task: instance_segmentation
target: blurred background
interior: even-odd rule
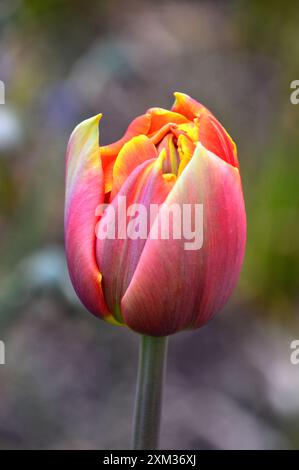
[[[123,133],[131,119],[152,106],[171,107],[173,90],[185,92],[202,102],[215,113],[237,143],[242,173],[248,218],[248,246],[243,271],[233,297],[220,315],[202,330],[171,336],[165,393],[161,447],[171,449],[299,449],[299,367],[290,363],[290,341],[299,338],[298,294],[299,262],[299,183],[299,107],[290,103],[290,82],[299,78],[299,11],[297,1],[288,2],[230,1],[129,0],[125,2],[114,0],[0,0],[0,78],[5,84],[5,104],[0,105],[0,336],[6,347],[6,364],[0,366],[0,449],[121,449],[129,448],[138,351],[138,337],[126,329],[113,327],[92,317],[77,301],[66,271],[63,243],[64,157],[69,133],[79,121],[99,112],[103,112],[101,144],[111,143]]]

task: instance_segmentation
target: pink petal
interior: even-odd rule
[[[102,202],[104,197],[103,174],[99,151],[99,121],[102,115],[99,115],[84,121],[76,127],[70,138],[67,150],[66,181],[65,226],[65,244],[67,260],[70,276],[75,290],[84,305],[95,315],[105,317],[110,315],[104,299],[101,286],[101,275],[95,257],[95,227],[97,220],[95,213],[97,205]]]
[[[120,304],[121,299],[134,273],[137,264],[142,252],[146,239],[133,239],[126,237],[122,238],[116,227],[114,239],[105,238],[103,239],[97,238],[96,253],[98,263],[101,267],[101,271],[103,275],[103,286],[106,300],[109,307],[118,321],[121,321]],[[145,162],[137,167],[129,177],[112,202],[108,210],[104,215],[99,223],[98,232],[113,223],[114,218],[114,214],[111,210],[112,205],[116,215],[122,203],[121,197],[126,197],[126,208],[135,203],[142,204],[147,209],[150,203],[154,203],[159,204],[165,200],[174,183],[173,179],[165,178],[162,174],[162,169],[163,159],[159,158]],[[124,221],[125,229],[127,228],[129,221],[129,217],[125,217]],[[151,226],[148,222],[146,237]]]
[[[199,136],[199,140],[202,144],[207,149],[227,162],[234,166],[239,167],[237,156],[236,146],[232,139],[223,127],[215,117],[211,114],[202,114],[198,120]]]
[[[174,203],[182,204],[191,203],[203,204],[203,217],[204,221],[203,244],[201,249],[192,251],[184,249],[185,240],[158,240],[148,239],[130,284],[122,300],[121,305],[124,318],[129,327],[140,333],[157,336],[168,335],[186,328],[196,328],[206,323],[227,301],[236,283],[241,267],[245,249],[246,227],[245,211],[239,171],[216,156],[199,144],[192,159],[183,171],[166,200],[164,206]],[[155,224],[160,223],[164,213],[161,210]]]

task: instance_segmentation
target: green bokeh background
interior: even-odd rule
[[[236,291],[222,314],[201,330],[171,337],[161,446],[165,448],[299,448],[299,367],[290,363],[290,341],[298,339],[299,219],[299,107],[290,103],[291,82],[299,78],[299,9],[296,1],[243,1],[213,2],[168,0],[157,1],[77,0],[2,0],[0,7],[0,78],[5,84],[5,104],[0,107],[0,337],[6,347],[6,364],[0,367],[0,448],[125,448],[129,446],[139,338],[128,330],[107,325],[90,316],[76,300],[66,272],[63,248],[64,153],[70,132],[79,121],[99,112],[104,113],[100,139],[105,144],[117,139],[133,117],[152,106],[170,107],[173,91],[182,91],[201,101],[215,113],[237,143],[248,218],[248,239],[245,263]]]

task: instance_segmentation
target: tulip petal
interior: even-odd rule
[[[164,177],[162,170],[163,161],[165,157],[165,153],[157,159],[145,162],[137,167],[129,177],[111,204],[99,223],[98,237],[96,247],[96,254],[98,263],[101,267],[101,271],[103,275],[103,287],[107,303],[117,320],[122,321],[120,309],[120,301],[134,273],[137,264],[142,252],[150,228],[150,224],[148,219],[149,213],[147,212],[146,220],[146,224],[143,238],[135,238],[126,236],[129,223],[132,217],[125,216],[123,220],[125,229],[125,233],[121,233],[117,226],[115,231],[110,238],[108,237],[103,238],[100,234],[101,229],[105,233],[105,227],[110,227],[114,225],[115,219],[115,214],[122,210],[125,197],[125,204],[127,209],[133,204],[142,204],[146,211],[149,209],[149,204],[161,204],[166,198],[174,184],[174,177]]]
[[[198,120],[199,136],[199,140],[207,149],[221,158],[228,163],[238,168],[239,166],[237,156],[236,146],[232,139],[223,127],[215,117],[211,114],[202,114]]]
[[[97,205],[102,202],[104,197],[103,184],[103,174],[100,157],[99,144],[99,122],[101,114],[84,121],[76,127],[70,138],[67,150],[66,179],[65,231],[65,244],[67,261],[71,279],[75,290],[82,302],[94,315],[109,318],[110,314],[103,297],[101,285],[101,275],[95,257],[95,225],[97,221],[95,214]]]
[[[179,177],[186,166],[190,161],[194,153],[195,147],[195,146],[191,139],[185,135],[184,134],[180,134],[177,141],[180,160],[178,171],[178,175]]]
[[[112,187],[113,173],[113,168],[115,160],[119,152],[125,143],[132,139],[132,137],[140,135],[147,135],[151,125],[151,116],[148,112],[146,114],[139,116],[132,121],[122,138],[115,142],[111,144],[101,147],[101,155],[102,165],[104,173],[105,189],[105,193],[110,192]]]
[[[172,109],[174,111],[184,115],[194,122],[186,125],[182,125],[178,126],[180,130],[185,130],[190,137],[195,141],[199,140],[207,149],[232,165],[239,168],[237,156],[236,145],[223,127],[211,112],[203,105],[187,95],[182,93],[175,92],[174,94],[176,99]],[[198,128],[197,132],[192,130],[194,125]]]
[[[154,145],[158,145],[169,132],[172,132],[173,129],[176,128],[176,125],[171,123],[167,123],[154,133],[150,135],[150,139],[151,141]]]
[[[159,224],[165,215],[164,209],[174,203],[181,204],[203,204],[203,247],[197,250],[185,250],[186,239],[158,240],[148,239],[142,253],[130,284],[121,302],[123,316],[129,327],[140,333],[158,336],[169,335],[185,328],[195,328],[204,324],[224,305],[232,291],[240,271],[245,249],[246,225],[245,210],[239,172],[236,168],[228,164],[199,144],[191,160],[177,181],[162,207],[154,224]]]
[[[184,134],[190,138],[196,144],[199,140],[199,128],[197,122],[196,123],[197,119],[196,117],[193,122],[189,122],[186,124],[179,125],[178,128],[173,131],[178,137],[183,133]]]
[[[159,153],[164,149],[166,153],[166,156],[163,167],[163,172],[166,173],[168,172],[176,175],[178,171],[179,160],[179,155],[176,147],[174,143],[174,136],[172,133],[168,133],[170,134],[167,134],[159,145],[158,149]]]
[[[189,122],[187,118],[181,114],[161,108],[156,107],[154,108],[150,108],[147,112],[151,117],[151,125],[148,134],[151,135],[156,132],[165,125],[170,123],[175,124],[181,124]]]
[[[183,115],[191,121],[202,113],[210,112],[207,108],[197,101],[186,94],[178,92],[173,93],[175,97],[175,101],[172,107],[172,111]]]
[[[122,147],[115,161],[113,169],[113,183],[111,197],[112,199],[114,197],[126,180],[136,167],[145,161],[157,157],[157,152],[156,148],[149,138],[143,135],[134,137]]]

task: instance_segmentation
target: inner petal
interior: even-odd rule
[[[163,163],[163,173],[172,173],[177,176],[179,164],[180,159],[179,156],[176,142],[177,140],[174,135],[171,133],[165,136],[161,142],[158,147],[158,154],[164,149],[166,153],[165,159]]]
[[[157,152],[156,148],[149,138],[143,135],[134,137],[122,147],[115,161],[113,169],[113,183],[111,195],[112,200],[126,180],[136,167],[145,161],[157,157]]]
[[[137,117],[131,122],[126,131],[124,135],[120,139],[115,142],[111,144],[100,147],[100,153],[103,171],[104,175],[105,193],[110,192],[112,187],[113,172],[113,168],[115,160],[118,154],[125,143],[132,139],[132,137],[139,135],[146,135],[150,129],[151,123],[151,117],[149,113],[145,114]]]
[[[186,166],[190,161],[194,153],[195,149],[195,145],[191,139],[185,135],[184,134],[180,134],[178,138],[178,149],[180,160],[178,172],[179,177]]]
[[[187,123],[188,119],[181,114],[161,108],[155,107],[157,108],[151,108],[146,112],[151,115],[151,125],[147,135],[150,135],[156,132],[165,125],[170,123],[177,124]]]

